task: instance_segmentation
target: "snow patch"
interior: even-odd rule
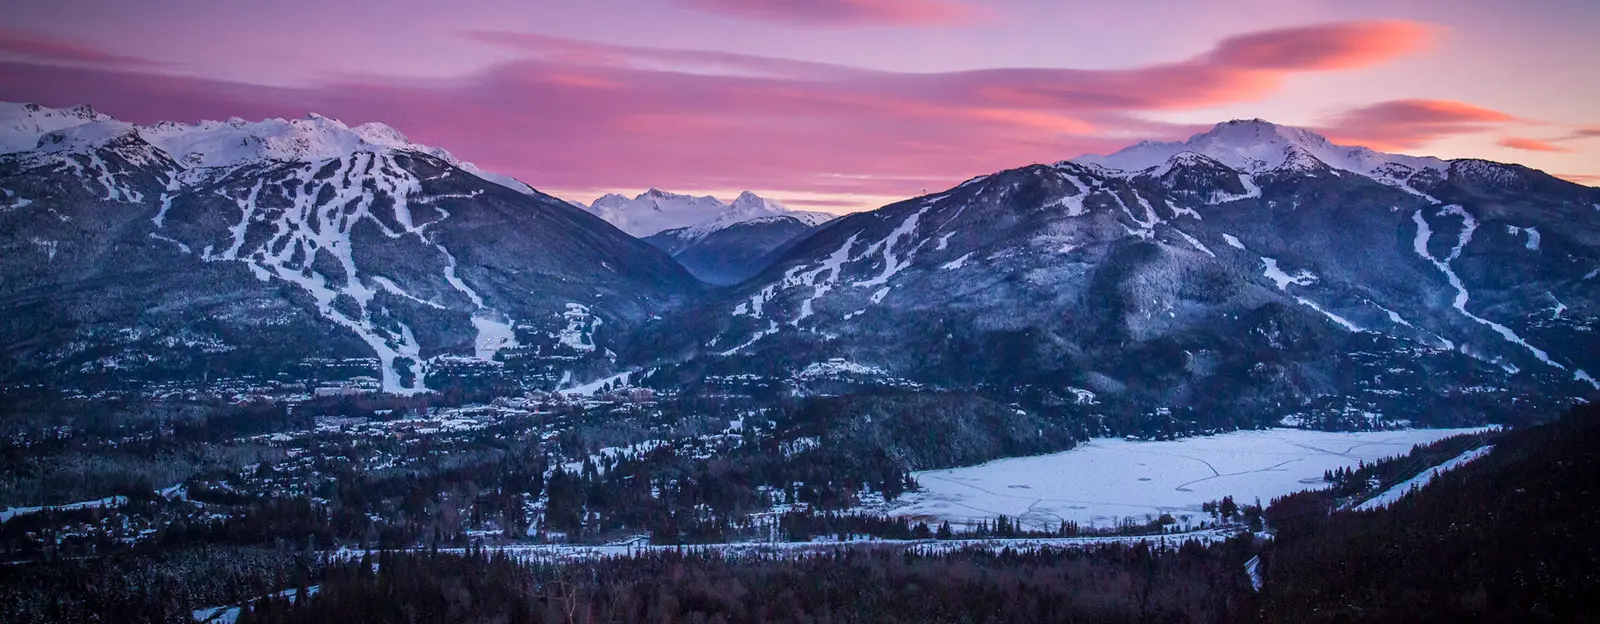
[[[1296,300],[1301,304],[1309,307],[1325,316],[1348,331],[1357,333],[1363,331],[1361,328],[1346,319],[1324,309],[1310,300],[1303,297],[1296,297]]]
[[[1301,271],[1292,276],[1281,270],[1276,259],[1266,257],[1262,257],[1264,265],[1264,276],[1273,281],[1279,290],[1286,291],[1288,285],[1308,286],[1317,283],[1317,277],[1312,273],[1305,271]]]
[[[1491,328],[1508,342],[1524,347],[1543,363],[1560,370],[1566,370],[1565,366],[1553,361],[1546,352],[1529,344],[1508,327],[1474,315],[1466,309],[1470,296],[1463,282],[1450,266],[1450,262],[1458,258],[1470,241],[1477,226],[1476,220],[1460,206],[1452,205],[1441,209],[1441,214],[1452,214],[1463,218],[1463,227],[1456,244],[1447,258],[1442,260],[1433,257],[1428,249],[1428,242],[1431,237],[1431,229],[1420,209],[1414,213],[1413,220],[1418,229],[1414,242],[1414,251],[1441,271],[1457,293],[1452,304],[1461,314],[1474,321]]]
[[[1191,245],[1198,250],[1215,259],[1216,254],[1194,237],[1179,229],[1173,228],[1173,231],[1175,231]]]
[[[0,511],[0,525],[15,517],[49,511],[67,511],[97,508],[108,508],[124,506],[129,502],[126,496],[113,496],[95,500],[59,505],[53,505],[7,508]]]
[[[1526,235],[1525,249],[1535,251],[1540,250],[1541,242],[1541,236],[1536,227],[1523,228],[1515,226],[1507,226],[1508,232],[1514,236]]]
[[[964,267],[972,256],[974,252],[970,252],[957,259],[944,264],[939,267],[943,270],[957,270]]]
[[[1356,511],[1367,511],[1386,508],[1413,491],[1424,487],[1440,474],[1453,470],[1485,456],[1493,450],[1493,444],[1470,450],[1429,469],[1414,477],[1391,487],[1356,507]]]

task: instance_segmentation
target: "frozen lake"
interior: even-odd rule
[[[915,473],[923,491],[906,493],[891,509],[891,514],[949,521],[957,525],[972,524],[1004,514],[1034,528],[1055,529],[1064,519],[1086,526],[1110,526],[1125,517],[1141,522],[1168,512],[1180,520],[1187,514],[1191,525],[1207,518],[1201,511],[1202,503],[1231,496],[1241,505],[1297,491],[1324,487],[1323,474],[1327,470],[1407,453],[1412,446],[1482,429],[1422,429],[1378,432],[1334,433],[1289,429],[1273,429],[1155,442],[1097,439],[1062,453],[1000,460],[970,467]]]

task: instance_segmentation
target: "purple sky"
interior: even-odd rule
[[[0,33],[0,99],[60,106],[87,103],[129,122],[294,116],[314,111],[354,123],[381,120],[424,142],[561,196],[585,201],[608,191],[636,192],[650,186],[729,197],[746,187],[800,206],[839,211],[867,208],[994,170],[1113,150],[1139,139],[1177,139],[1226,119],[1259,117],[1318,129],[1336,140],[1411,153],[1520,162],[1591,185],[1600,179],[1600,6],[1591,0],[1543,0],[1519,5],[1487,0],[1347,0],[1198,2],[1027,0],[493,0],[471,3],[406,0],[288,0],[253,4],[194,0],[13,0]]]

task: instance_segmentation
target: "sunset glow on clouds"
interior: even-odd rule
[[[1355,19],[1220,33],[1202,48],[1134,63],[1109,63],[1098,57],[1077,66],[1044,58],[1033,64],[915,71],[757,53],[718,44],[708,24],[736,23],[806,37],[934,37],[952,42],[965,29],[1008,29],[1008,4],[923,0],[824,0],[808,1],[658,0],[678,36],[701,25],[708,38],[699,45],[573,36],[513,27],[516,20],[404,23],[442,54],[423,76],[375,58],[326,54],[328,67],[303,68],[306,77],[292,82],[254,79],[250,71],[200,70],[216,59],[156,54],[138,44],[139,29],[123,29],[117,37],[47,33],[42,29],[0,28],[0,99],[60,106],[87,103],[127,121],[293,117],[314,111],[350,122],[383,121],[424,142],[572,200],[651,187],[728,195],[747,188],[808,208],[838,211],[868,208],[1004,168],[1112,151],[1139,139],[1179,139],[1210,126],[1189,121],[1215,108],[1313,128],[1337,141],[1423,154],[1440,145],[1459,150],[1442,156],[1476,156],[1504,160],[1555,159],[1532,163],[1573,179],[1599,174],[1596,119],[1559,119],[1541,112],[1468,101],[1451,92],[1376,91],[1333,104],[1280,103],[1317,80],[1382,72],[1431,55],[1453,40],[1449,26],[1406,19]],[[353,39],[377,38],[386,31],[362,25],[348,32]],[[340,62],[378,63],[386,71],[351,71]],[[328,43],[319,37],[305,43],[359,49],[344,41]],[[250,29],[248,21],[223,28]]]
[[[880,25],[958,25],[978,18],[984,14],[977,6],[951,0],[680,0],[683,5],[706,11],[742,18],[811,25],[871,26]]]

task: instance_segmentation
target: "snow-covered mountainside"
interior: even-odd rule
[[[1364,147],[1338,146],[1310,130],[1273,124],[1260,119],[1228,121],[1182,142],[1143,142],[1107,156],[1088,155],[1073,159],[1074,163],[1098,166],[1126,173],[1138,173],[1164,166],[1179,154],[1188,153],[1202,155],[1239,171],[1251,174],[1280,169],[1306,157],[1305,164],[1314,162],[1339,170],[1369,175],[1396,167],[1404,167],[1415,172],[1430,171],[1442,174],[1449,164],[1441,159],[1381,153]]]
[[[827,213],[792,210],[780,203],[746,191],[731,203],[725,204],[713,197],[691,197],[652,189],[632,199],[612,194],[597,199],[589,209],[603,219],[669,253],[697,277],[711,284],[730,285],[753,276],[769,264],[774,251],[836,217]]]
[[[414,144],[381,123],[352,127],[326,117],[132,126],[83,107],[60,111],[31,105],[0,104],[0,300],[0,340],[6,347],[0,379],[179,377],[228,373],[289,374],[334,363],[379,377],[383,388],[394,393],[422,392],[431,378],[465,369],[516,367],[523,382],[552,385],[609,371],[631,329],[694,293],[699,285],[666,255],[573,206],[507,178],[484,173],[438,149]]]
[[[799,242],[760,276],[657,327],[659,354],[717,374],[744,369],[792,368],[840,357],[934,386],[999,389],[1048,405],[1181,419],[1188,409],[1231,414],[1258,422],[1362,420],[1381,417],[1422,421],[1481,410],[1513,410],[1599,397],[1591,371],[1600,371],[1600,192],[1515,165],[1416,158],[1337,146],[1308,131],[1247,120],[1225,123],[1182,144],[1144,143],[1110,156],[1019,168],[975,178],[947,191],[843,218]]]
[[[736,224],[771,217],[789,217],[808,226],[815,226],[834,218],[832,214],[792,210],[780,203],[746,191],[730,204],[710,196],[695,197],[651,189],[633,199],[613,193],[596,199],[588,208],[591,212],[633,236],[645,238],[670,230],[684,230],[679,238],[688,240],[697,239]]]

